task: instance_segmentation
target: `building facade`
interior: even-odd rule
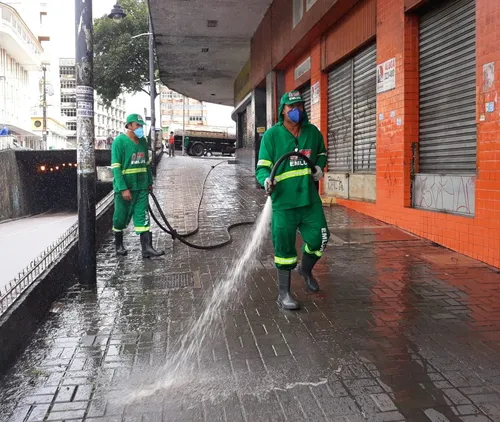
[[[30,147],[36,145],[38,149],[45,147],[39,143],[36,135],[30,131],[31,127],[30,109],[39,102],[39,78],[43,55],[43,49],[37,37],[31,30],[17,10],[9,5],[0,2],[0,119],[2,124],[6,124],[11,134],[16,137],[15,141],[19,146]]]
[[[124,96],[121,96],[113,102],[109,108],[106,108],[95,92],[94,116],[96,143],[96,147],[100,148],[104,148],[108,138],[113,138],[123,130],[126,117],[126,101]],[[71,148],[76,148],[76,85],[75,62],[75,58],[65,58],[59,60],[59,64],[61,89],[61,111],[66,124],[68,141]]]
[[[206,105],[202,102],[179,94],[162,85],[160,88],[160,104],[161,126],[164,133],[171,131],[179,130],[183,128],[183,121],[187,131],[188,128],[207,125],[207,118]]]
[[[250,71],[244,69],[235,82],[235,117],[242,154],[254,165],[262,129],[269,128],[277,119],[277,104],[282,93],[291,90],[298,90],[304,95],[311,120],[321,130],[328,148],[328,167],[321,189],[326,202],[331,200],[397,226],[482,261],[500,267],[500,116],[497,92],[500,88],[500,46],[492,41],[500,32],[500,3],[493,1],[461,0],[364,0],[356,1],[274,0],[251,41]]]
[[[23,90],[20,86],[13,91],[20,94],[16,99],[12,100],[13,93],[8,90],[2,97],[3,102],[11,105],[7,110],[6,123],[13,125],[19,124],[23,129],[16,132],[23,132],[21,145],[30,148],[34,145],[43,149],[66,148],[65,139],[65,132],[62,128],[60,100],[59,66],[57,54],[57,50],[54,46],[52,34],[56,28],[50,20],[54,15],[51,9],[58,6],[51,0],[5,0],[1,6],[2,12],[2,24],[10,19],[10,26],[21,39],[22,44],[28,43],[31,50],[36,52],[36,59],[31,62],[22,57],[22,66],[27,69],[27,76],[18,70],[15,75],[11,75],[6,80],[15,80],[18,85],[25,85]],[[45,135],[43,129],[43,110],[45,105],[47,116],[47,126]],[[9,47],[10,43],[8,39],[3,41],[0,45]],[[43,103],[43,92],[44,88],[46,92],[46,104]],[[45,141],[40,144],[37,139],[45,137]],[[19,49],[15,48],[15,54],[19,55]],[[26,87],[26,77],[28,82]]]

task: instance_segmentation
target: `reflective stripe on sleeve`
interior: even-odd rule
[[[274,166],[273,165],[273,163],[271,161],[267,160],[259,160],[257,164],[257,166],[270,167]]]

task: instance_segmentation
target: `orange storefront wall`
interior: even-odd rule
[[[370,203],[338,199],[339,203],[404,229],[457,251],[500,268],[500,104],[496,105],[494,113],[486,114],[486,120],[479,118],[484,112],[484,103],[494,98],[500,89],[500,45],[496,41],[500,40],[500,3],[496,0],[476,0],[477,18],[477,167],[474,218],[436,212],[419,210],[410,207],[410,167],[412,155],[412,142],[418,142],[418,16],[405,13],[405,0],[377,0],[377,64],[396,57],[396,89],[377,95],[377,114],[388,114],[393,110],[402,120],[402,126],[397,126],[391,118],[377,123],[377,166],[376,171],[377,203]],[[311,121],[320,128],[326,140],[327,136],[327,74],[321,71],[325,66],[326,33],[286,71],[285,82],[287,90],[297,88],[293,70],[306,56],[311,55],[311,85],[320,82],[320,101],[312,106]],[[495,85],[486,93],[482,93],[482,81],[483,65],[495,61]],[[350,17],[354,19],[359,9],[352,12]]]

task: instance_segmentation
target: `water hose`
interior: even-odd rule
[[[189,232],[182,234],[177,232],[171,225],[165,215],[156,197],[152,191],[150,194],[161,218],[166,226],[166,227],[160,222],[149,205],[149,211],[151,216],[161,230],[170,235],[173,240],[177,239],[189,247],[201,250],[211,250],[223,247],[231,243],[232,239],[230,232],[233,228],[249,225],[253,225],[256,221],[246,221],[232,224],[226,227],[226,232],[229,239],[220,243],[209,245],[197,245],[186,240],[186,238],[194,235],[199,232],[199,216],[207,179],[211,172],[218,166],[226,162],[224,161],[212,167],[205,177],[202,187],[202,191],[198,205],[197,212],[197,224],[195,229]],[[304,159],[304,160],[311,169],[313,174],[316,172],[315,164],[305,155],[297,151],[293,151],[282,156],[274,165],[270,175],[271,182],[274,182],[276,173],[281,164],[288,158],[294,156]]]
[[[150,194],[161,218],[167,227],[162,225],[150,206],[149,207],[149,211],[151,216],[161,230],[170,235],[173,240],[177,239],[189,247],[201,250],[210,250],[220,248],[229,244],[233,241],[230,232],[234,228],[249,225],[253,225],[256,221],[246,221],[232,224],[226,227],[226,232],[229,239],[223,242],[211,245],[197,245],[186,240],[186,238],[194,235],[199,232],[199,218],[201,206],[205,190],[206,181],[211,172],[218,166],[226,162],[224,161],[212,167],[205,177],[202,187],[202,191],[198,205],[197,212],[197,224],[195,229],[189,232],[182,234],[177,232],[171,225],[165,215],[156,197],[152,191]]]

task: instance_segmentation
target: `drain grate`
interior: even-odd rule
[[[155,277],[155,284],[159,287],[167,289],[195,287],[195,278],[193,272],[186,272],[184,273],[173,273],[167,274],[160,276]]]

